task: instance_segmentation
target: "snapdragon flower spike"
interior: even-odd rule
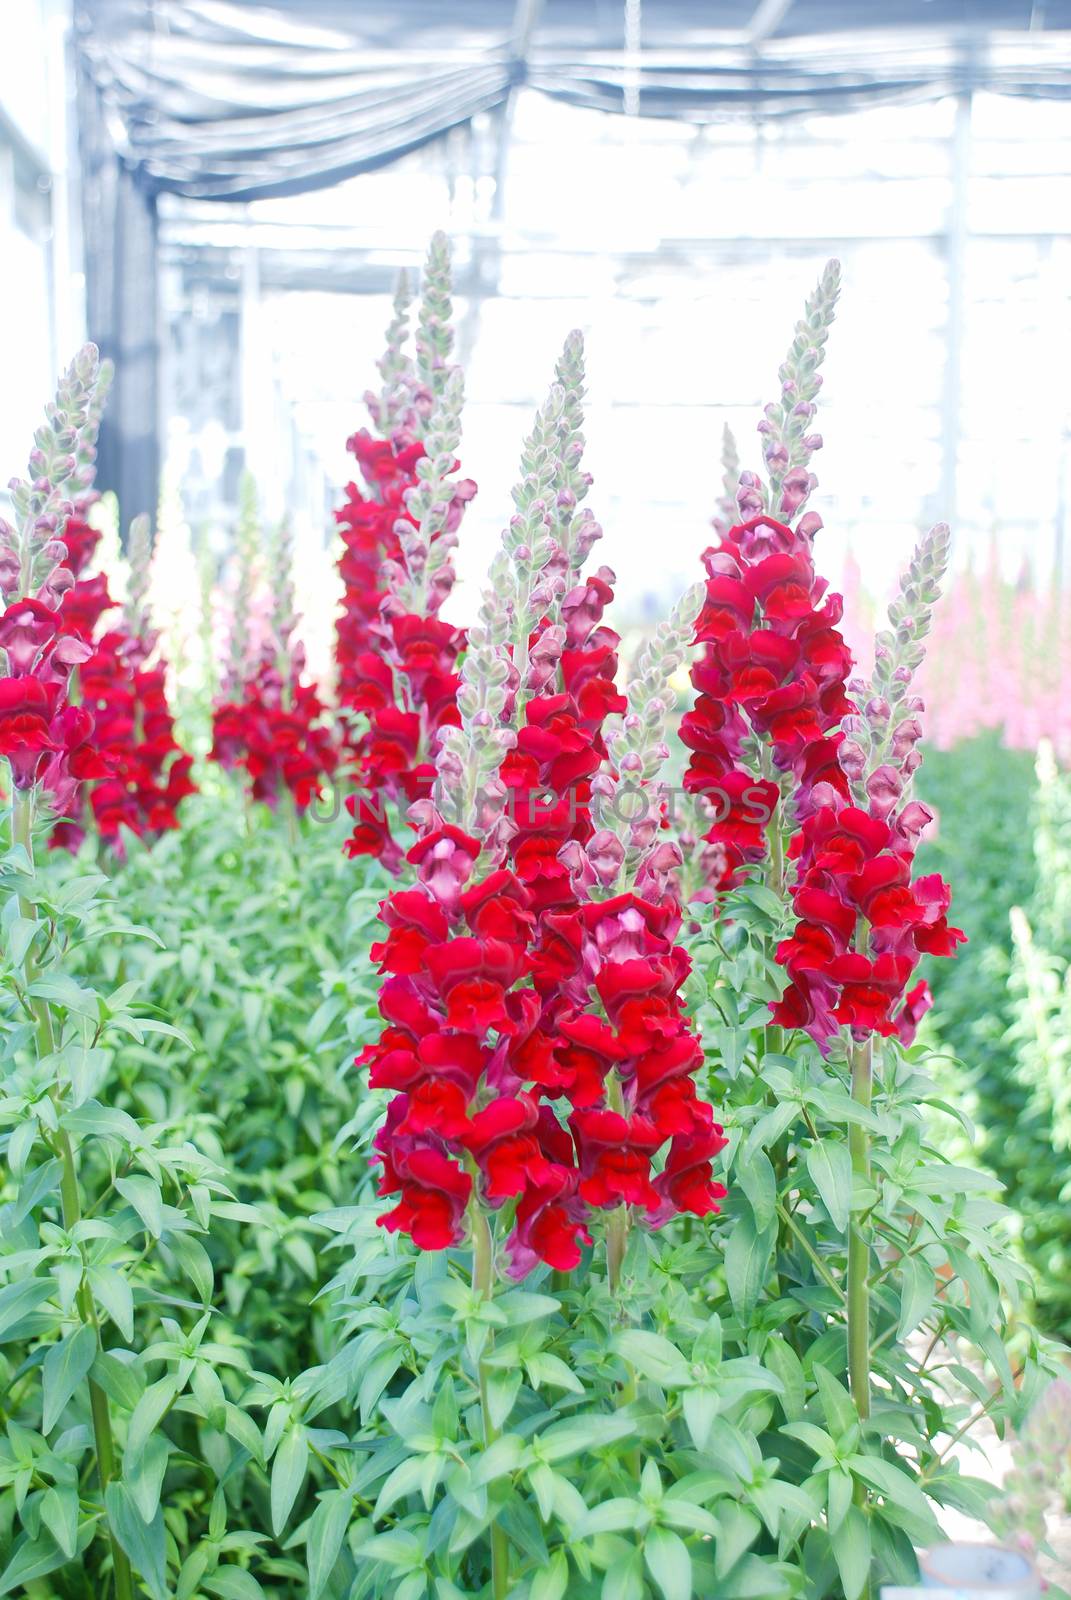
[[[571,337],[525,447],[512,517],[468,641],[458,699],[459,725],[442,729],[433,796],[410,809],[423,837],[409,853],[419,886],[391,897],[382,910],[390,934],[377,951],[387,975],[379,1006],[389,1029],[367,1057],[373,1084],[399,1089],[376,1145],[384,1165],[383,1192],[402,1196],[382,1224],[406,1230],[425,1247],[459,1241],[466,1205],[515,1206],[508,1248],[511,1272],[520,1277],[539,1259],[563,1271],[577,1265],[587,1234],[573,1134],[544,1096],[557,1037],[553,1032],[557,995],[544,970],[536,987],[550,906],[577,904],[557,850],[572,830],[590,835],[590,819],[575,815],[574,789],[586,786],[601,757],[601,723],[608,701],[614,704],[612,674],[617,637],[599,627],[611,574],[579,582],[579,568],[598,530],[578,506],[588,482],[580,467],[582,343]]]
[[[378,1003],[384,1026],[380,1039],[357,1059],[369,1068],[371,1087],[395,1091],[374,1145],[382,1170],[378,1192],[398,1199],[378,1221],[389,1231],[404,1231],[424,1250],[461,1243],[470,1204],[496,1210],[512,1202],[515,1218],[508,1245],[513,1273],[521,1277],[539,1260],[566,1271],[577,1264],[586,1235],[570,1136],[529,1086],[528,1057],[541,1006],[529,982],[535,916],[527,892],[514,873],[502,866],[502,789],[496,770],[514,734],[503,722],[512,666],[504,641],[509,616],[487,597],[464,661],[459,726],[446,729],[433,798],[412,807],[423,835],[407,854],[418,883],[393,893],[380,909],[386,937],[371,951],[385,977]]]
[[[937,873],[912,879],[912,864],[918,841],[933,814],[911,796],[911,781],[918,764],[921,701],[909,694],[948,560],[948,529],[941,524],[922,540],[890,612],[892,630],[879,636],[877,665],[870,685],[852,685],[862,702],[861,710],[844,717],[846,736],[839,749],[842,781],[820,783],[789,850],[798,867],[792,902],[798,920],[791,937],[778,947],[777,958],[791,980],[780,1001],[772,1005],[774,1020],[785,1026],[805,1028],[824,1049],[839,1026],[848,1026],[857,1040],[873,1032],[909,1044],[932,1001],[925,981],[907,987],[922,955],[952,956],[965,935],[947,922],[952,893]]]
[[[293,548],[291,525],[285,518],[278,528],[270,550],[269,579],[272,606],[268,634],[244,678],[214,710],[212,758],[227,768],[243,770],[249,782],[251,798],[274,807],[287,794],[299,812],[307,809],[337,767],[339,756],[325,709],[313,685],[304,680],[305,650],[294,634],[297,623],[292,572]]]
[[[92,654],[77,668],[79,703],[92,714],[95,725],[94,742],[105,768],[88,788],[88,812],[101,838],[122,856],[124,827],[144,839],[178,827],[178,805],[197,788],[191,778],[192,758],[177,741],[167,693],[165,662],[154,658],[159,636],[150,623],[147,601],[152,544],[148,517],[133,518],[128,537],[130,574],[127,599],[121,622],[101,635],[78,634],[92,645]],[[87,812],[72,793],[50,837],[51,846],[75,849],[85,835]],[[71,618],[65,603],[61,617],[74,633],[83,625],[84,611]],[[95,580],[78,580],[71,596]]]
[[[822,379],[819,370],[840,291],[841,271],[839,261],[828,261],[820,280],[806,304],[804,316],[797,325],[791,349],[780,371],[781,399],[767,406],[758,430],[763,437],[763,451],[768,483],[763,504],[752,504],[753,493],[761,491],[761,486],[752,476],[744,488],[746,498],[740,505],[744,516],[762,509],[786,521],[799,514],[818,481],[809,470],[810,457],[823,445],[821,435],[810,432]]]
[[[702,1043],[692,1031],[680,993],[691,963],[676,939],[682,918],[672,879],[681,859],[678,847],[660,837],[663,768],[669,753],[662,739],[673,676],[685,660],[704,590],[699,584],[682,598],[668,622],[660,626],[640,657],[622,723],[609,734],[610,764],[595,784],[595,831],[584,847],[572,842],[562,852],[579,899],[575,910],[555,923],[563,947],[572,953],[572,970],[560,974],[570,1004],[557,1014],[558,1041],[543,1068],[542,1093],[546,1099],[565,1101],[581,1174],[578,1194],[595,1210],[635,1207],[640,1218],[655,1227],[682,1211],[701,1216],[717,1211],[726,1191],[713,1177],[712,1160],[726,1142],[710,1106],[699,1098],[694,1075],[703,1063]]]
[[[93,449],[99,418],[97,392],[103,380],[96,347],[86,344],[60,379],[55,399],[46,408],[46,420],[37,431],[29,465],[29,481],[13,479],[9,487],[17,521],[14,528],[0,518],[0,589],[6,606],[0,617],[0,755],[7,756],[15,789],[31,790],[39,784],[59,810],[69,806],[79,781],[103,774],[105,767],[92,742],[93,718],[84,708],[66,703],[71,670],[90,655],[90,646],[75,635],[62,632],[62,599],[75,582],[63,540],[66,523],[74,508],[72,496],[82,494],[91,486]]]
[[[706,603],[697,624],[696,640],[706,647],[691,676],[700,696],[681,723],[681,739],[692,752],[684,780],[685,790],[708,798],[715,818],[705,838],[723,849],[725,881],[744,863],[762,860],[766,847],[766,828],[779,813],[781,782],[756,770],[755,748],[769,747],[774,771],[792,775],[797,813],[807,810],[809,792],[821,781],[847,791],[847,781],[837,762],[841,718],[852,710],[845,688],[851,666],[850,653],[838,629],[843,603],[816,574],[809,537],[802,526],[794,530],[762,513],[736,528],[704,557],[709,575]]]
[[[253,622],[255,605],[260,582],[261,529],[256,484],[251,472],[244,471],[239,482],[239,503],[233,550],[234,567],[233,602],[230,619],[226,668],[224,675],[224,692],[231,697],[239,694],[250,673],[255,653]]]
[[[712,850],[713,892],[731,886],[745,865],[763,860],[769,824],[781,825],[782,775],[792,776],[795,815],[805,814],[816,782],[846,783],[837,763],[840,719],[852,709],[844,691],[852,659],[839,629],[843,602],[816,573],[811,546],[822,520],[808,512],[791,525],[816,483],[808,462],[822,439],[808,431],[821,379],[818,372],[839,292],[839,264],[830,261],[806,309],[781,372],[781,401],[767,407],[761,424],[768,485],[754,472],[738,472],[735,455],[725,471],[737,476],[736,497],[740,519],[703,558],[708,573],[707,602],[697,624],[696,642],[705,646],[691,673],[698,700],[682,721],[681,738],[691,751],[684,789],[702,799],[712,823],[703,837]]]
[[[639,656],[628,690],[626,715],[611,720],[606,735],[608,763],[593,782],[591,815],[595,831],[585,847],[567,846],[566,857],[573,869],[575,883],[587,894],[593,887],[612,896],[626,880],[658,902],[672,892],[681,857],[680,845],[663,837],[662,822],[667,790],[663,775],[669,752],[665,739],[674,699],[672,679],[688,660],[696,623],[705,599],[705,586],[697,583],[683,595],[668,620],[658,624]]]
[[[407,274],[404,269],[399,273],[393,303],[393,315],[387,329],[385,351],[376,364],[382,382],[378,395],[372,390],[366,391],[364,399],[373,422],[381,437],[390,438],[400,423],[405,410],[410,403],[415,384],[415,368],[405,349],[409,326],[409,311],[412,301]]]
[[[729,424],[724,424],[723,432],[721,461],[723,470],[722,485],[722,494],[717,501],[716,515],[711,519],[715,532],[722,538],[726,537],[738,521],[737,494],[740,481],[740,463],[736,441]]]
[[[457,722],[458,658],[466,640],[463,632],[438,616],[454,582],[453,554],[460,514],[469,486],[454,481],[463,397],[462,373],[454,368],[441,391],[425,440],[425,453],[416,466],[416,483],[406,494],[406,517],[397,521],[398,558],[383,565],[389,585],[373,635],[378,649],[366,651],[355,664],[355,671],[364,674],[362,691],[351,696],[350,705],[367,716],[370,727],[354,748],[359,791],[346,802],[357,824],[346,848],[350,855],[376,854],[389,870],[398,871],[404,855],[390,828],[388,801],[412,805],[430,795],[442,729]]]
[[[366,396],[379,439],[361,428],[346,443],[358,460],[368,493],[348,483],[346,504],[336,512],[344,547],[338,566],[343,585],[342,613],[336,625],[336,664],[338,701],[347,717],[345,744],[353,752],[361,740],[373,670],[369,659],[383,653],[380,613],[389,591],[388,572],[405,564],[403,541],[419,520],[410,507],[410,496],[421,491],[419,465],[425,454],[425,434],[454,369],[448,361],[452,350],[450,246],[444,234],[436,232],[429,246],[417,319],[415,363],[404,352],[409,302],[407,285],[400,283],[387,336],[387,349],[379,364],[384,386],[378,399]],[[470,480],[457,479],[441,528],[444,538],[453,535],[477,486]],[[375,825],[367,845],[375,853]]]
[[[514,693],[508,708],[517,732],[516,744],[503,763],[501,777],[509,793],[509,816],[515,830],[510,843],[511,862],[540,912],[540,944],[555,937],[545,915],[574,903],[575,895],[558,852],[569,838],[582,842],[591,835],[591,782],[606,752],[601,730],[606,717],[626,706],[615,685],[619,637],[601,621],[613,594],[614,573],[604,566],[585,579],[581,569],[602,528],[580,503],[591,482],[583,467],[583,340],[576,331],[568,336],[550,391],[522,452],[521,479],[513,491],[515,510],[492,568],[493,585],[507,596]],[[552,966],[538,979],[549,1004],[555,987]]]

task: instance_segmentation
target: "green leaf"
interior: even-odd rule
[[[711,1427],[720,1407],[720,1397],[715,1389],[704,1386],[695,1386],[684,1391],[682,1399],[684,1417],[695,1449],[701,1452],[706,1450]]]
[[[678,1535],[665,1528],[653,1527],[644,1539],[644,1558],[652,1579],[665,1600],[692,1600],[692,1565],[688,1548]]]
[[[96,1356],[98,1347],[97,1337],[93,1329],[86,1325],[82,1325],[48,1350],[42,1366],[43,1395],[42,1430],[46,1437],[57,1424],[63,1411],[77,1388],[87,1376]]]
[[[90,1289],[97,1304],[102,1307],[115,1324],[123,1338],[129,1342],[133,1340],[133,1296],[131,1287],[125,1276],[114,1268],[102,1267],[90,1267],[87,1275]]]
[[[722,1581],[762,1532],[762,1524],[752,1511],[736,1503],[728,1502],[718,1509],[719,1536],[715,1543],[715,1576]]]
[[[62,1163],[57,1159],[53,1159],[21,1176],[16,1197],[3,1211],[3,1220],[5,1231],[14,1229],[50,1194],[59,1186],[62,1172]],[[37,1126],[33,1121],[22,1124],[28,1129],[31,1139],[36,1138]],[[13,1153],[9,1149],[9,1160],[14,1171]]]
[[[549,1462],[557,1462],[588,1450],[603,1448],[631,1435],[635,1430],[635,1425],[627,1416],[589,1415],[556,1423],[537,1436],[540,1454]]]
[[[422,1486],[426,1457],[419,1455],[410,1455],[391,1471],[382,1485],[376,1504],[374,1514],[377,1521],[383,1518],[398,1501],[421,1490]]]
[[[148,1524],[155,1514],[160,1502],[161,1489],[170,1454],[170,1444],[165,1434],[159,1432],[151,1435],[146,1441],[140,1454],[127,1461],[125,1479],[142,1520]]]
[[[896,1340],[902,1342],[916,1328],[932,1307],[936,1290],[936,1275],[927,1262],[918,1254],[902,1257],[899,1267],[902,1282],[900,1316]]]
[[[487,1388],[491,1423],[496,1432],[502,1429],[511,1413],[521,1386],[522,1378],[521,1372],[515,1369],[509,1370],[500,1370],[490,1369],[487,1373]]]
[[[764,1230],[770,1226],[775,1217],[777,1187],[773,1166],[764,1150],[756,1148],[746,1161],[738,1161],[734,1167],[734,1175],[739,1186],[746,1196],[751,1206],[755,1225],[758,1230]]]
[[[727,1284],[734,1309],[740,1318],[747,1318],[754,1309],[765,1282],[770,1256],[776,1237],[776,1229],[772,1226],[761,1231],[756,1229],[753,1216],[748,1214],[739,1218],[729,1235],[725,1250],[725,1268]]]
[[[275,1455],[272,1467],[270,1501],[273,1534],[278,1537],[285,1526],[304,1481],[308,1466],[309,1448],[304,1429],[293,1425],[284,1436]]]
[[[138,1368],[120,1359],[110,1352],[97,1350],[92,1369],[92,1376],[110,1399],[127,1411],[133,1412],[144,1391],[144,1381]]]
[[[423,1567],[423,1548],[416,1536],[403,1529],[394,1529],[382,1534],[374,1536],[358,1546],[354,1554],[360,1558],[381,1561],[393,1566],[410,1569]]]
[[[838,1532],[851,1505],[853,1488],[852,1476],[840,1466],[830,1470],[827,1476],[827,1516],[828,1526],[831,1537]]]
[[[306,1538],[306,1555],[309,1573],[309,1600],[319,1600],[329,1580],[339,1555],[353,1509],[352,1497],[346,1490],[336,1489],[322,1493],[315,1511],[309,1520]]]
[[[536,1574],[529,1588],[529,1600],[561,1600],[567,1590],[569,1574],[568,1558],[563,1550],[558,1549],[553,1554],[548,1565]]]
[[[838,1443],[849,1433],[858,1427],[858,1415],[848,1392],[824,1366],[815,1364],[814,1375],[822,1407],[830,1432]]]
[[[649,1518],[639,1501],[630,1498],[616,1497],[590,1508],[581,1519],[575,1531],[577,1537],[585,1538],[637,1529]]]
[[[525,1366],[531,1385],[538,1390],[541,1384],[579,1394],[584,1394],[584,1385],[568,1365],[559,1357],[548,1352],[540,1352],[525,1360]]]
[[[127,1113],[115,1108],[104,1106],[94,1100],[88,1100],[81,1105],[66,1112],[61,1119],[62,1126],[72,1133],[80,1135],[87,1134],[113,1138],[128,1144],[134,1144],[141,1134],[138,1125]]]
[[[601,1592],[601,1600],[644,1600],[645,1588],[643,1577],[642,1554],[638,1551],[630,1551],[615,1560],[607,1569]]]
[[[47,1299],[55,1291],[55,1285],[50,1278],[29,1278],[10,1284],[0,1290],[0,1342],[4,1342],[4,1336]]]
[[[810,1146],[806,1158],[807,1169],[836,1228],[842,1233],[847,1231],[851,1212],[852,1178],[850,1155],[845,1144],[826,1137]]]
[[[867,1583],[871,1562],[871,1548],[870,1529],[866,1518],[860,1508],[854,1505],[849,1507],[836,1537],[830,1540],[844,1592],[845,1600],[857,1600]]]
[[[225,1431],[231,1437],[262,1467],[264,1466],[264,1450],[262,1437],[255,1423],[248,1413],[228,1402],[225,1408]]]
[[[32,1541],[26,1540],[17,1546],[8,1564],[0,1576],[0,1596],[7,1595],[64,1565],[69,1558],[49,1534]],[[87,1521],[79,1531],[76,1554],[84,1550],[93,1538],[94,1526],[92,1521]]]
[[[560,1302],[551,1296],[520,1290],[511,1290],[497,1297],[495,1303],[497,1307],[505,1312],[508,1326],[516,1327],[560,1313]]]
[[[109,1525],[120,1545],[143,1580],[153,1600],[167,1600],[165,1534],[162,1512],[158,1509],[148,1525],[142,1518],[126,1484],[120,1481],[108,1484],[105,1500]]]
[[[191,1051],[195,1048],[191,1039],[180,1029],[166,1022],[154,1019],[140,1017],[136,1020],[143,1032],[173,1037],[180,1041],[185,1047]]]
[[[187,1235],[176,1234],[167,1241],[184,1273],[191,1283],[203,1304],[207,1306],[211,1304],[214,1290],[214,1276],[211,1260],[206,1249],[198,1240]]]
[[[179,1391],[179,1381],[174,1375],[168,1374],[147,1388],[139,1400],[131,1417],[128,1429],[126,1451],[129,1456],[138,1457],[149,1437],[159,1425]]]
[[[781,1398],[781,1405],[787,1419],[792,1420],[802,1416],[805,1404],[806,1386],[802,1365],[796,1353],[781,1335],[775,1334],[770,1337],[763,1353],[764,1364],[781,1380],[784,1392]]]
[[[386,1388],[402,1363],[404,1355],[404,1346],[396,1341],[390,1348],[377,1354],[369,1364],[362,1378],[358,1392],[358,1405],[361,1423],[367,1423]]]
[[[642,1375],[664,1387],[681,1387],[691,1383],[690,1368],[681,1351],[668,1339],[656,1333],[637,1329],[620,1331],[613,1339],[611,1347]]]
[[[34,935],[42,925],[34,918],[14,916],[6,927],[7,945],[6,956],[12,966],[21,967]],[[18,903],[13,900],[12,904]]]
[[[933,1523],[936,1534],[936,1525],[931,1507],[915,1481],[911,1476],[883,1458],[856,1454],[848,1458],[847,1464],[851,1471],[890,1501],[926,1523]]]
[[[163,1231],[163,1203],[159,1185],[153,1180],[145,1176],[136,1175],[131,1177],[115,1179],[115,1188],[127,1200],[137,1213],[147,1231],[155,1238],[159,1238]]]
[[[70,1487],[50,1487],[41,1499],[41,1518],[45,1527],[52,1536],[67,1559],[74,1559],[77,1550],[79,1505],[77,1489],[74,1485]]]
[[[81,986],[71,978],[61,973],[50,977],[42,977],[29,985],[26,992],[30,996],[44,999],[61,1006],[67,1010],[86,1017],[96,1023],[100,1014],[100,1002],[96,992]]]
[[[200,1587],[221,1600],[264,1600],[264,1592],[258,1581],[248,1572],[233,1564],[226,1564],[218,1567],[214,1573],[202,1579]]]

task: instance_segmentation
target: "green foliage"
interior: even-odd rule
[[[932,963],[936,1028],[942,1043],[959,1061],[943,1070],[950,1094],[969,1109],[979,1132],[973,1155],[1001,1179],[1020,1218],[1020,1247],[1036,1282],[1036,1314],[1044,1326],[1065,1339],[1071,1337],[1071,1220],[1067,1207],[1071,1121],[1067,1104],[1066,1065],[1071,1043],[1068,965],[1071,955],[1071,798],[1066,781],[1050,769],[1039,787],[1032,753],[1005,749],[994,734],[985,734],[947,751],[928,754],[920,781],[921,797],[937,806],[940,822],[937,838],[919,853],[923,869],[939,870],[955,885],[953,917],[970,936],[954,963]]]
[[[873,1583],[916,1580],[915,1547],[935,1540],[941,1506],[982,1516],[991,1488],[963,1473],[950,1446],[987,1415],[1001,1431],[1020,1416],[1057,1365],[1055,1354],[1026,1332],[1019,1335],[1014,1374],[1003,1336],[1027,1274],[1008,1252],[993,1180],[947,1160],[927,1138],[923,1108],[938,1101],[919,1049],[884,1048],[870,1111],[852,1100],[847,1063],[768,1027],[765,1002],[780,984],[769,958],[782,915],[777,900],[757,884],[737,893],[723,922],[706,921],[694,943],[694,995],[731,1138],[726,1163],[731,1198],[721,1219],[674,1221],[658,1234],[631,1232],[619,1293],[610,1292],[601,1239],[568,1278],[541,1270],[489,1297],[470,1285],[468,1252],[422,1255],[378,1232],[367,1204],[336,1208],[321,1219],[336,1232],[341,1263],[327,1291],[338,1335],[330,1357],[283,1390],[267,1382],[258,1398],[278,1416],[277,1437],[303,1437],[316,1464],[317,1508],[295,1531],[305,1549],[313,1597],[567,1596],[583,1600],[862,1596]],[[873,1412],[862,1424],[846,1381],[846,1283],[848,1219],[869,1235]],[[847,1131],[864,1124],[871,1140],[872,1178],[853,1181]],[[310,1455],[293,1443],[279,1498],[289,1506],[291,1482]],[[506,1542],[510,1586],[495,1583],[494,1537]],[[510,1218],[501,1212],[494,1243],[500,1255]]]
[[[256,1423],[260,1390],[320,1358],[319,1246],[328,1233],[312,1217],[351,1196],[366,1174],[338,1136],[355,1111],[353,1089],[343,1076],[367,1030],[373,980],[366,953],[379,887],[344,864],[339,823],[306,823],[294,838],[268,812],[249,813],[229,780],[212,774],[208,793],[186,804],[183,828],[151,849],[128,837],[128,858],[111,883],[86,858],[50,857],[33,877],[18,844],[0,863],[5,879],[4,1047],[8,1062],[0,1116],[9,1173],[0,1214],[0,1366],[6,1439],[0,1434],[0,1590],[73,1597],[107,1592],[111,1539],[133,1567],[134,1592],[156,1596],[257,1596],[262,1590],[303,1595],[303,1569],[284,1555],[271,1534],[279,1505],[277,1442]],[[102,1399],[109,1409],[116,1460],[105,1495],[95,1477],[94,1415]],[[63,1138],[70,1140],[85,1219],[72,1225],[65,1210]],[[47,1005],[57,1049],[29,1053],[38,1032],[26,1009]]]
[[[383,1104],[349,1063],[378,1027],[368,949],[386,882],[376,867],[341,857],[342,821],[288,827],[216,772],[185,808],[183,828],[149,848],[132,839],[111,884],[86,859],[53,858],[30,880],[17,847],[6,859],[10,886],[29,891],[43,926],[6,900],[9,1084],[0,1333],[7,1431],[0,1453],[0,1584],[80,1600],[107,1584],[113,1538],[143,1595],[321,1598],[491,1596],[493,1540],[506,1551],[515,1600],[859,1596],[868,1581],[913,1579],[912,1546],[933,1538],[941,1505],[981,1513],[989,1489],[960,1471],[947,1440],[986,1414],[1002,1430],[1030,1406],[1054,1359],[1028,1332],[1006,1353],[1002,1331],[1026,1279],[1003,1245],[1005,1214],[988,1179],[950,1162],[928,1140],[923,1109],[937,1100],[920,1049],[885,1048],[869,1113],[852,1103],[846,1062],[766,1025],[781,904],[758,883],[739,891],[723,920],[702,911],[689,990],[707,1045],[711,1097],[725,1107],[725,1215],[630,1235],[618,1294],[610,1293],[601,1238],[570,1277],[540,1271],[487,1297],[470,1285],[467,1252],[421,1255],[376,1227],[369,1143]],[[845,1289],[848,1224],[871,1228],[873,1418],[861,1427],[846,1381]],[[65,1081],[62,1125],[76,1145],[87,1235],[68,1240],[57,1192],[62,1164],[51,1148],[50,1073]],[[103,1496],[95,1479],[90,1379],[111,1407],[118,1469]],[[60,1059],[30,1064],[24,1000],[49,1004],[63,1040]],[[854,1122],[871,1136],[872,1181],[853,1180],[846,1132]],[[78,1307],[84,1287],[101,1332]],[[497,1217],[498,1256],[511,1219]]]

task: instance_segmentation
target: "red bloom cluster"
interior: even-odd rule
[[[0,754],[8,758],[15,788],[27,790],[39,783],[50,792],[56,809],[64,813],[72,804],[80,781],[102,776],[109,770],[90,741],[93,734],[93,716],[83,707],[66,704],[70,670],[84,660],[90,651],[82,641],[62,632],[60,612],[37,597],[16,600],[0,616],[0,648],[6,653],[7,673],[0,680]]]
[[[593,832],[590,816],[591,782],[607,753],[602,731],[607,714],[624,712],[628,704],[615,685],[619,635],[601,622],[606,607],[613,597],[614,572],[604,566],[561,599],[561,627],[543,627],[534,637],[530,652],[528,682],[546,689],[557,674],[562,689],[553,693],[539,692],[526,702],[516,745],[503,761],[499,776],[507,789],[507,814],[516,831],[509,846],[514,869],[526,887],[538,914],[577,903],[567,867],[559,857],[563,846],[571,839],[585,844]]]
[[[384,603],[384,615],[373,634],[379,650],[364,650],[351,666],[348,706],[368,716],[369,730],[356,742],[356,775],[362,789],[345,802],[357,825],[346,845],[348,856],[377,855],[389,870],[397,871],[404,856],[391,833],[387,801],[403,801],[408,805],[429,796],[435,773],[434,761],[440,729],[457,723],[457,661],[464,644],[464,632],[435,617],[391,612],[389,600]]]
[[[532,897],[515,872],[499,868],[480,883],[472,880],[481,845],[453,827],[439,825],[408,853],[420,880],[417,887],[394,893],[381,909],[388,936],[372,950],[387,977],[379,997],[385,1032],[357,1061],[369,1065],[371,1086],[397,1090],[375,1144],[383,1169],[379,1193],[400,1197],[381,1225],[409,1233],[420,1248],[436,1249],[459,1243],[475,1180],[480,1201],[492,1209],[517,1201],[509,1247],[512,1273],[522,1277],[539,1259],[562,1271],[578,1265],[591,1210],[639,1205],[653,1225],[684,1209],[703,1216],[725,1192],[712,1178],[711,1159],[724,1142],[710,1108],[698,1100],[691,1074],[702,1053],[688,1030],[679,991],[688,970],[687,957],[672,945],[672,913],[629,895],[559,913],[556,930],[564,971],[599,994],[606,1016],[589,1015],[587,1000],[571,1007],[557,1035],[548,1034],[541,995],[529,983],[539,959],[531,953],[537,915]],[[661,1171],[652,1164],[659,1149],[669,1145]],[[564,1123],[554,1107],[559,1100],[569,1108]]]
[[[838,628],[843,603],[815,573],[805,518],[797,531],[762,514],[737,527],[704,557],[708,575],[706,603],[697,624],[696,641],[705,647],[691,674],[700,697],[681,723],[681,740],[693,751],[683,784],[689,792],[705,796],[713,807],[714,821],[705,838],[725,851],[725,884],[742,864],[763,859],[766,829],[781,796],[778,782],[757,776],[746,764],[745,742],[750,734],[770,744],[776,769],[794,774],[800,814],[807,808],[799,800],[820,781],[847,793],[847,783],[837,763],[840,719],[852,709],[844,690],[852,659]]]
[[[911,866],[918,838],[932,815],[924,805],[911,801],[897,814],[872,800],[870,811],[842,802],[834,790],[826,789],[823,803],[805,818],[789,849],[799,868],[792,901],[799,920],[791,937],[778,947],[777,958],[792,980],[780,1001],[772,1007],[774,1020],[786,1027],[804,1028],[823,1046],[842,1023],[860,1039],[872,1031],[911,1044],[919,1021],[932,1003],[927,985],[921,981],[908,993],[907,984],[922,955],[952,956],[965,935],[947,922],[951,890],[936,873],[911,881]]]
[[[380,908],[388,936],[371,953],[388,975],[378,1001],[386,1026],[380,1040],[357,1059],[370,1065],[371,1086],[397,1090],[375,1143],[383,1169],[379,1193],[400,1195],[397,1205],[379,1220],[387,1229],[407,1231],[421,1249],[438,1249],[459,1242],[475,1173],[484,1203],[497,1209],[509,1198],[518,1201],[511,1249],[522,1272],[537,1257],[565,1269],[577,1264],[585,1233],[570,1140],[549,1106],[524,1088],[523,1059],[540,1014],[539,996],[521,984],[530,971],[529,945],[534,923],[528,895],[514,874],[504,869],[469,887],[481,844],[449,825],[428,833],[409,853],[420,881],[417,887],[396,892]]]
[[[335,512],[345,547],[337,565],[343,584],[342,614],[337,621],[335,650],[339,704],[357,710],[364,710],[366,671],[360,665],[363,657],[377,649],[375,630],[386,591],[383,562],[401,557],[395,523],[407,515],[404,495],[416,484],[415,465],[424,455],[423,444],[374,439],[364,428],[347,440],[347,448],[356,458],[369,493],[363,493],[354,481],[346,485],[346,504]]]
[[[121,826],[147,839],[178,826],[177,806],[196,787],[190,777],[193,759],[177,742],[166,689],[166,670],[162,664],[147,666],[157,639],[154,633],[139,634],[122,624],[94,639],[103,613],[116,605],[109,595],[106,576],[83,577],[100,541],[100,533],[77,515],[69,520],[62,536],[76,581],[65,596],[59,618],[64,633],[82,641],[91,651],[79,668],[78,681],[81,704],[91,713],[95,729],[94,742],[103,764],[87,797],[95,825],[104,840],[121,847]],[[53,828],[51,846],[76,849],[85,832],[78,805],[72,805]]]
[[[153,644],[120,629],[105,632],[78,673],[83,704],[92,711],[96,727],[96,742],[109,770],[89,791],[89,802],[100,837],[118,846],[123,826],[142,838],[151,838],[178,826],[177,808],[182,799],[197,790],[190,776],[194,759],[177,743],[166,687],[166,670],[161,664],[145,665]],[[75,846],[81,831],[74,822],[58,824],[52,843]]]
[[[61,613],[62,631],[92,643],[104,612],[114,608],[117,603],[111,598],[105,574],[100,573],[90,579],[83,576],[98,547],[102,535],[76,511],[64,526],[63,542],[67,550],[66,566],[76,580],[64,597]]]
[[[289,647],[289,673],[285,677],[272,651],[266,650],[263,658],[235,696],[217,705],[213,713],[213,744],[209,757],[229,769],[243,769],[250,780],[252,798],[273,805],[288,791],[299,811],[306,809],[338,765],[338,754],[322,703],[314,687],[302,681],[303,652],[298,644]]]
[[[337,651],[340,704],[368,719],[365,733],[351,733],[347,740],[360,790],[346,801],[356,825],[346,847],[349,856],[375,855],[393,872],[398,872],[404,855],[390,829],[389,802],[410,805],[430,795],[440,730],[457,722],[457,663],[465,642],[464,632],[441,620],[437,614],[453,583],[453,569],[446,565],[428,591],[426,615],[406,611],[389,576],[406,577],[405,554],[394,525],[402,519],[416,525],[405,498],[417,486],[416,465],[425,454],[423,443],[404,446],[373,438],[363,430],[348,441],[376,498],[362,498],[354,485],[348,485],[349,503],[336,516],[345,523],[345,550],[340,565],[345,587],[343,615],[338,622]],[[453,536],[476,486],[468,479],[451,485],[451,502],[441,536]]]

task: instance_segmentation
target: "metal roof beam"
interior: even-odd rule
[[[746,31],[747,42],[750,46],[759,44],[772,35],[783,21],[791,6],[793,0],[759,0]]]

